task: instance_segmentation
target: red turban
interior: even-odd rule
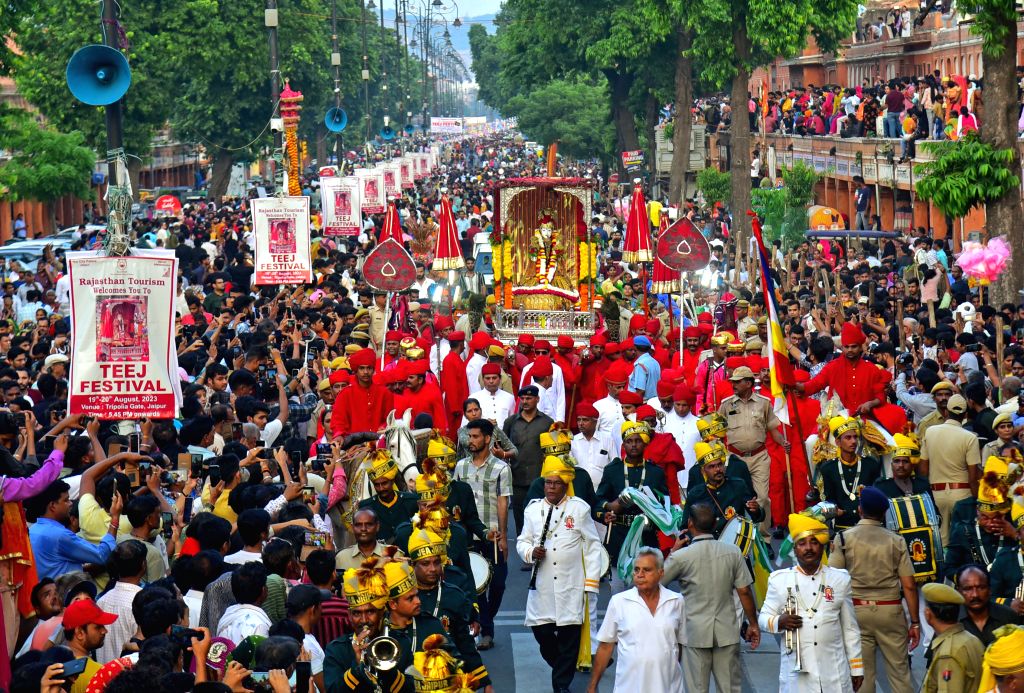
[[[328,380],[331,384],[351,383],[351,374],[346,371],[339,370],[331,373]]]
[[[533,346],[535,342],[535,337],[531,334],[521,334],[518,339],[518,344],[525,346]]]
[[[620,352],[620,348],[618,342],[611,342],[606,345],[604,353],[609,356],[617,354]]]
[[[604,377],[606,382],[625,385],[633,371],[631,363],[621,360],[617,360],[604,372]]]
[[[482,366],[481,371],[481,375],[501,375],[501,368],[499,364],[495,363],[487,363]]]
[[[376,359],[376,354],[373,349],[368,348],[364,348],[354,354],[348,358],[348,362],[353,369],[362,366],[374,366]]]
[[[450,343],[455,342],[461,342],[465,340],[465,332],[461,331],[454,331],[448,334],[448,340]]]
[[[661,374],[663,380],[668,381],[674,384],[685,382],[686,378],[686,373],[684,369],[678,368],[664,369]]]
[[[646,318],[641,314],[635,314],[630,318],[629,325],[629,331],[632,332],[641,329],[645,328],[646,324]]]
[[[641,395],[633,391],[627,390],[623,390],[619,396],[619,403],[625,405],[639,406],[644,403]]]
[[[697,326],[689,326],[685,328],[683,334],[684,338],[689,339],[693,338],[697,339],[701,338],[702,334],[702,330]]]
[[[709,312],[700,313],[697,317],[697,322],[700,324],[706,324],[711,325],[713,322],[713,316]]]
[[[478,351],[486,348],[490,343],[490,338],[488,334],[484,332],[478,331],[473,334],[468,345],[472,351]]]
[[[542,378],[554,375],[553,374],[553,368],[550,358],[546,356],[540,356],[534,361],[533,366],[530,371],[530,376]]]
[[[592,403],[588,402],[582,402],[576,405],[576,413],[578,417],[599,418],[599,413]]]
[[[425,359],[418,359],[413,361],[409,361],[406,366],[405,371],[407,375],[423,375],[427,373],[429,369],[429,362]]]
[[[767,359],[761,357],[755,354],[755,355],[747,355],[747,364],[750,369],[756,373],[769,367],[769,363]]]
[[[667,341],[671,344],[678,344],[681,334],[679,327],[675,327],[670,330],[666,336]]]
[[[454,328],[454,323],[451,317],[444,315],[435,317],[434,322],[434,326],[437,331]]]
[[[652,406],[645,404],[643,404],[636,409],[636,418],[638,422],[649,418],[657,418],[657,411]]]
[[[550,351],[552,347],[549,341],[541,339],[543,340],[537,340],[534,345],[535,350],[546,350]]]
[[[850,322],[845,322],[841,330],[841,346],[851,346],[865,343],[866,338],[863,332],[859,326]]]
[[[656,319],[651,319],[646,321],[645,328],[646,326],[646,330],[651,337],[656,336],[660,333],[662,325],[660,321]]]
[[[688,385],[684,383],[677,386],[673,393],[673,400],[679,402],[687,402],[692,406],[696,403],[696,392]]]
[[[590,339],[589,343],[591,347],[598,346],[606,346],[608,342],[607,336],[603,333],[599,334],[596,334]]]
[[[746,357],[735,356],[731,356],[726,358],[725,364],[726,368],[731,369],[735,369],[748,364]]]
[[[573,349],[575,345],[574,340],[570,337],[566,335],[559,335],[557,339],[557,344],[558,348],[563,349]]]
[[[712,324],[708,323],[702,323],[697,327],[701,331],[701,335],[706,338],[710,337],[714,333],[714,328]]]
[[[658,398],[666,398],[672,395],[676,385],[670,381],[661,380],[656,383],[656,393]]]
[[[401,341],[403,337],[403,332],[396,330],[390,330],[386,332],[385,341]]]
[[[810,378],[810,375],[808,371],[801,369],[794,369],[793,374],[795,382],[799,383],[804,382],[808,382]]]

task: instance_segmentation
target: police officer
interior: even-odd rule
[[[921,440],[921,459],[919,470],[921,474],[928,477],[931,484],[936,506],[941,519],[941,535],[943,545],[948,545],[951,535],[953,506],[960,500],[971,497],[972,490],[977,488],[981,465],[980,447],[977,435],[963,429],[962,422],[967,411],[967,401],[960,395],[953,395],[947,402],[948,417],[943,423],[930,426]]]
[[[706,502],[715,509],[715,525],[712,533],[718,538],[727,522],[737,516],[746,514],[750,520],[756,523],[764,519],[764,513],[753,492],[744,481],[727,476],[724,462],[725,454],[724,448],[701,442],[695,445],[695,453],[702,468],[702,482],[689,487],[682,525],[686,526],[688,519],[687,508],[699,502]]]
[[[829,419],[829,428],[839,450],[838,457],[823,462],[819,470],[818,485],[823,499],[834,503],[839,511],[835,521],[837,528],[854,526],[858,521],[859,496],[863,488],[874,484],[882,475],[882,465],[880,460],[871,456],[861,456],[857,451],[860,440],[860,422],[852,417],[836,416]]]
[[[750,472],[758,502],[763,510],[762,534],[766,537],[770,536],[770,505],[768,491],[771,461],[764,442],[769,435],[788,452],[791,446],[779,430],[780,423],[775,415],[772,403],[768,398],[754,392],[754,374],[748,366],[740,366],[734,370],[729,379],[735,394],[725,399],[717,412],[727,420],[726,440],[729,451],[740,457],[746,464]]]
[[[976,637],[967,632],[958,620],[961,606],[965,603],[963,597],[953,588],[941,583],[928,583],[921,589],[926,604],[925,617],[937,633],[926,655],[927,669],[921,693],[959,693],[978,690],[984,647]]]
[[[876,644],[884,659],[891,690],[895,693],[912,693],[911,677],[906,653],[917,647],[921,633],[920,622],[913,620],[907,624],[900,595],[901,586],[908,611],[916,617],[918,610],[918,598],[913,569],[904,539],[884,526],[885,515],[889,505],[887,496],[877,488],[865,487],[860,496],[860,520],[855,526],[838,533],[833,541],[829,561],[830,567],[846,569],[850,573],[854,611],[860,628],[862,653],[864,661],[864,690],[871,691],[875,689],[876,663]]]

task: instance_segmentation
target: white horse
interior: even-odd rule
[[[405,483],[407,489],[415,489],[415,481],[421,472],[419,461],[425,454],[425,444],[431,434],[431,429],[422,429],[414,430],[410,428],[412,417],[412,410],[407,408],[401,417],[396,418],[395,411],[390,412],[387,417],[384,435],[386,448],[391,454]]]

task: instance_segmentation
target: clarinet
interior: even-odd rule
[[[548,512],[542,532],[540,542],[541,547],[545,543],[553,513],[554,505],[551,505]],[[529,585],[529,590],[536,590],[537,570],[538,572],[539,563],[535,561],[531,575],[531,579]]]

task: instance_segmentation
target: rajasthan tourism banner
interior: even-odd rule
[[[384,178],[384,173],[382,169],[357,168],[354,172],[361,182],[361,198],[362,212],[369,214],[383,214],[386,210],[386,204]]]
[[[330,177],[321,179],[321,202],[323,213],[323,226],[325,235],[358,235],[362,225],[361,205],[360,195],[361,183],[360,179],[354,176]]]
[[[255,244],[255,260],[254,285],[298,284],[312,282],[312,273],[310,247],[310,221],[309,198],[304,196],[293,197],[254,199],[251,203]]]
[[[415,187],[415,183],[412,166],[413,166],[411,158],[412,157],[406,156],[398,160],[400,175],[400,185],[402,189],[412,189]]]
[[[101,256],[94,252],[68,252],[68,268],[71,285],[71,341],[70,383],[68,413],[95,416],[102,419],[175,418],[181,397],[176,354],[173,341],[174,309],[178,264],[173,251],[139,250],[127,257]]]
[[[400,177],[401,173],[399,164],[395,161],[378,165],[378,170],[383,171],[384,181],[384,192],[388,200],[392,199],[401,195]]]

